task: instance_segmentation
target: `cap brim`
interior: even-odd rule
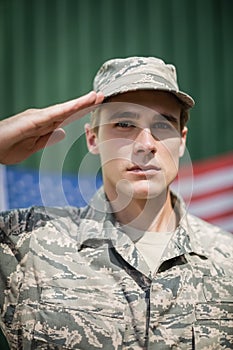
[[[133,76],[129,75],[124,77],[123,76],[104,86],[101,90],[106,98],[122,93],[131,91],[144,90],[154,90],[167,91],[173,94],[184,104],[187,109],[192,108],[195,104],[193,98],[187,94],[183,92],[178,90],[174,87],[166,80],[159,77],[161,79],[154,80],[149,76],[150,79],[146,79],[146,75],[144,74],[141,76],[138,74]],[[147,77],[148,78],[148,74]]]

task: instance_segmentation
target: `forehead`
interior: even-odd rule
[[[180,102],[176,97],[176,96],[171,93],[163,91],[143,90],[136,91],[132,91],[116,95],[111,97],[106,100],[106,102],[122,102],[139,105],[152,109],[159,113],[164,114],[168,113],[175,116],[179,117],[181,110],[182,106]]]

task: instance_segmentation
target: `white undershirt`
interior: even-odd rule
[[[130,238],[134,243],[136,247],[139,251],[148,265],[152,274],[158,266],[159,263],[164,251],[167,246],[170,239],[172,235],[172,232],[150,232],[146,231],[146,232],[141,231],[128,227],[124,227],[124,231]]]

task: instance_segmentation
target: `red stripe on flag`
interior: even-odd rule
[[[193,172],[195,176],[198,175],[216,170],[223,168],[232,167],[233,165],[233,154],[231,153],[229,154],[218,157],[211,158],[204,161],[199,161],[194,163],[193,166]]]
[[[224,218],[228,218],[232,217],[233,220],[233,208],[229,209],[228,211],[224,211],[223,213],[216,214],[212,216],[208,216],[208,217],[203,216],[203,219],[210,222],[219,220]]]
[[[216,157],[203,161],[194,162],[191,166],[182,166],[179,171],[179,175],[174,183],[174,187],[177,188],[180,193],[189,206],[189,211],[194,214],[211,223],[217,224],[221,224],[223,229],[230,229],[233,233],[233,152],[225,155]]]
[[[215,200],[214,199],[215,197],[221,194],[227,194],[232,193],[232,200],[233,198],[233,186],[229,187],[223,188],[218,188],[213,191],[209,192],[202,192],[201,194],[195,195],[195,193],[193,193],[191,200],[192,203],[200,201],[207,198]]]

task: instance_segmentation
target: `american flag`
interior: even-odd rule
[[[188,207],[189,212],[228,231],[233,232],[233,153],[224,155],[201,161],[194,162],[190,165],[182,166],[179,172],[178,178],[174,183],[173,187],[184,199]],[[38,172],[27,169],[18,171],[16,166],[16,168],[0,166],[0,210],[8,208],[24,207],[36,204],[39,205],[45,204],[41,201],[40,194]],[[63,174],[64,189],[70,205],[84,206],[77,190],[77,179],[76,175],[68,174]],[[46,186],[46,192],[51,201],[50,205],[61,205],[57,197],[56,177],[53,172],[48,178],[48,182]],[[89,184],[93,183],[92,177],[90,173],[90,177],[85,177],[85,190],[91,187]]]
[[[229,153],[224,155],[201,161],[194,162],[191,170],[190,166],[182,166],[179,173],[179,178],[175,182],[175,188],[179,187],[179,192],[182,196],[189,207],[189,212],[215,225],[219,226],[228,231],[233,232],[233,153]]]

